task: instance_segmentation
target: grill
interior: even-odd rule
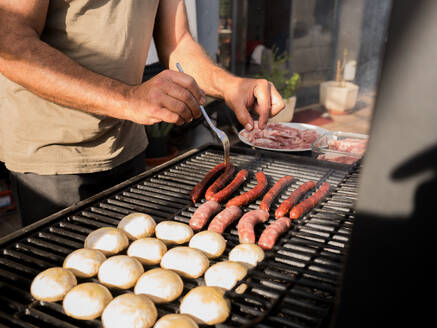
[[[242,282],[248,286],[243,294],[235,293],[237,286],[226,294],[232,303],[232,312],[227,321],[217,327],[322,327],[328,320],[334,303],[344,255],[354,218],[353,208],[357,193],[359,167],[318,161],[307,157],[235,147],[231,149],[231,160],[237,169],[248,168],[252,173],[261,170],[267,175],[270,187],[283,175],[293,175],[295,180],[272,205],[271,213],[295,189],[306,180],[327,181],[332,185],[331,193],[319,205],[293,224],[291,229],[278,240],[273,250],[266,253],[266,259],[255,268],[251,270]],[[75,249],[83,247],[84,238],[92,231],[102,226],[116,226],[121,218],[133,211],[147,213],[153,216],[157,222],[168,219],[187,223],[198,206],[191,203],[189,195],[192,188],[210,169],[223,160],[222,151],[213,144],[183,154],[177,158],[53,215],[35,224],[22,229],[0,240],[0,326],[29,327],[102,327],[100,320],[79,321],[65,315],[60,303],[39,302],[32,298],[29,292],[32,279],[42,270],[55,266],[62,266],[63,259]],[[226,251],[220,258],[213,260],[211,264],[226,259],[230,250],[239,242],[235,223],[223,234],[227,241]],[[159,315],[178,312],[179,301],[157,306]],[[203,284],[203,279],[184,279],[184,294],[196,286]],[[249,190],[257,183],[253,173],[236,194]],[[255,227],[257,238],[268,223],[275,219],[271,216],[266,224]],[[244,211],[258,209],[259,201],[244,207]],[[111,290],[115,297],[124,291]],[[86,281],[78,278],[78,283]]]

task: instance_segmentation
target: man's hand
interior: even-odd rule
[[[217,98],[223,98],[235,113],[239,121],[250,131],[254,125],[249,110],[254,110],[259,116],[259,127],[263,129],[269,117],[278,113],[284,106],[281,96],[271,83],[262,79],[248,79],[236,77],[214,64],[199,44],[193,40],[189,30],[185,7],[183,0],[160,0],[155,23],[154,37],[161,63],[175,70],[177,62],[181,63],[186,73],[194,77],[198,84],[207,94]]]
[[[183,124],[201,116],[200,108],[200,104],[205,104],[206,99],[205,94],[199,87],[194,79],[188,75],[175,71],[165,70],[148,81],[140,85],[131,87],[128,94],[129,119],[136,122],[147,125],[163,121],[179,125]]]
[[[224,98],[228,106],[231,107],[236,115],[238,120],[247,130],[251,130],[254,126],[253,120],[249,112],[252,110],[259,115],[258,125],[260,129],[264,128],[269,118],[280,112],[285,106],[281,96],[272,83],[263,79],[251,79],[234,77],[224,88]]]

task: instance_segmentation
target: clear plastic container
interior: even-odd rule
[[[365,152],[367,144],[368,136],[363,134],[344,132],[328,132],[319,137],[312,145],[312,156],[318,159],[350,165],[361,159]]]

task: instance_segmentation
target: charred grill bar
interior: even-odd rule
[[[309,158],[242,148],[232,148],[231,159],[237,169],[246,168],[252,172],[245,184],[237,190],[236,194],[249,190],[257,183],[253,172],[261,170],[267,175],[270,187],[284,175],[293,175],[296,180],[281,193],[280,202],[304,181],[315,180],[320,184],[326,180],[333,187],[329,195],[319,205],[293,224],[291,229],[279,239],[272,251],[266,252],[266,259],[248,274],[242,282],[249,287],[243,294],[235,293],[236,288],[226,293],[232,302],[232,312],[228,320],[219,327],[257,326],[262,327],[322,327],[328,318],[333,305],[341,271],[343,257],[354,218],[353,208],[357,193],[358,167],[322,162]],[[166,164],[151,170],[27,228],[23,229],[0,240],[0,326],[33,327],[101,327],[101,320],[78,321],[65,315],[61,304],[34,301],[29,293],[30,283],[37,273],[49,267],[62,266],[63,259],[73,250],[83,247],[84,238],[92,231],[103,226],[116,226],[121,218],[133,211],[148,213],[158,222],[169,219],[187,223],[199,204],[193,205],[189,197],[191,189],[213,167],[222,161],[220,150],[214,146],[206,146],[201,149],[189,152]],[[223,233],[227,243],[226,252],[212,263],[226,259],[229,252],[239,241],[235,223]],[[157,306],[159,315],[178,312],[179,301]],[[265,226],[274,220],[274,211],[280,203],[276,199],[271,208],[271,215],[267,223],[256,227],[257,239]],[[202,283],[203,279],[184,279],[184,293]],[[261,200],[244,207],[242,211],[257,209]],[[114,296],[124,292],[111,289]],[[98,281],[95,277],[86,281]]]

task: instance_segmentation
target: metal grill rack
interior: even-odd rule
[[[266,252],[265,260],[249,272],[246,278],[240,282],[249,286],[242,295],[233,290],[226,293],[232,304],[232,312],[228,320],[218,327],[240,327],[247,326],[272,327],[320,327],[329,315],[334,301],[345,249],[353,222],[353,207],[356,196],[358,174],[357,167],[318,161],[312,158],[274,153],[243,148],[232,148],[231,159],[237,169],[246,168],[252,173],[246,182],[235,194],[247,191],[257,183],[253,173],[261,170],[267,175],[270,187],[283,175],[292,175],[296,179],[273,204],[271,212],[295,189],[306,180],[328,181],[333,187],[327,198],[292,226],[289,232],[280,238],[272,251]],[[31,282],[37,273],[49,267],[61,266],[64,258],[75,249],[82,248],[85,237],[92,231],[103,226],[116,226],[122,217],[134,211],[147,213],[153,216],[157,222],[164,220],[174,220],[187,223],[199,204],[193,205],[189,197],[191,189],[213,167],[223,159],[220,150],[214,146],[206,146],[183,155],[178,158],[58,213],[37,224],[25,228],[0,240],[0,326],[29,327],[101,327],[101,320],[78,321],[65,315],[61,303],[50,303],[35,301],[29,291]],[[230,250],[239,242],[235,224],[223,232],[228,244],[225,253],[210,264],[226,259]],[[179,301],[157,306],[159,315],[178,312]],[[203,279],[184,279],[184,294],[195,286],[203,284]],[[266,224],[257,226],[256,233],[258,238],[266,225],[275,219],[272,215]],[[258,208],[260,200],[243,208],[244,212]],[[110,289],[114,296],[125,291]],[[94,278],[80,281],[98,281]]]

